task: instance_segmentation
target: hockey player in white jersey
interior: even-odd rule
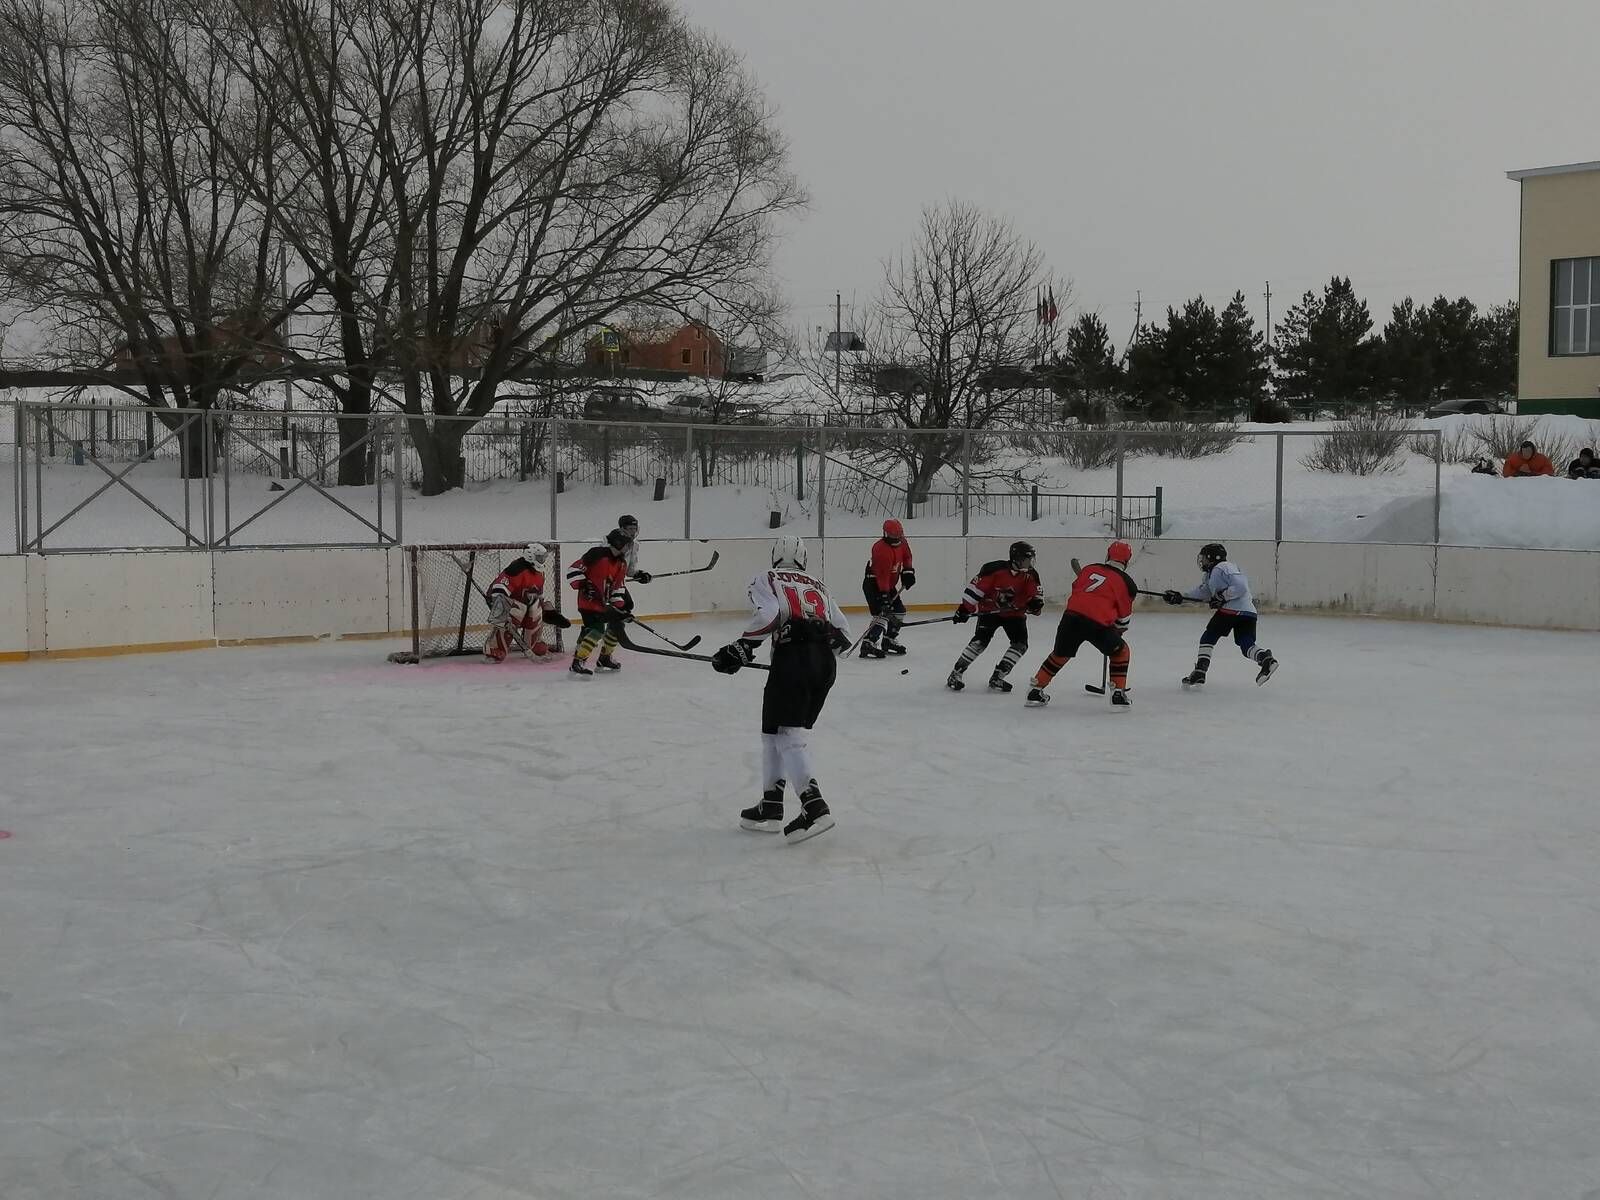
[[[1171,588],[1162,594],[1169,604],[1179,605],[1186,599],[1207,601],[1214,612],[1202,634],[1194,669],[1180,681],[1186,689],[1199,687],[1205,683],[1214,647],[1224,637],[1231,634],[1243,655],[1257,665],[1256,683],[1261,686],[1277,671],[1279,663],[1270,650],[1256,643],[1258,616],[1246,575],[1237,565],[1228,560],[1226,547],[1217,543],[1209,543],[1198,552],[1196,561],[1202,572],[1202,582],[1185,593]]]
[[[848,622],[820,579],[806,572],[807,554],[804,540],[787,534],[773,544],[770,570],[753,577],[748,592],[754,612],[740,638],[718,650],[712,657],[714,669],[729,675],[752,663],[762,641],[771,638],[772,650],[762,709],[763,796],[758,804],[741,812],[741,827],[757,832],[783,832],[788,842],[799,842],[832,828],[835,823],[815,776],[808,750],[807,731],[813,728],[836,677],[836,653],[848,650],[852,642]],[[801,814],[785,826],[783,819],[786,780],[794,786],[801,803]]]

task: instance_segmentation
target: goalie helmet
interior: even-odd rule
[[[542,543],[530,543],[523,549],[523,556],[525,560],[536,568],[542,569],[546,564],[550,555],[550,548]]]
[[[1035,548],[1029,543],[1025,541],[1018,541],[1011,544],[1008,551],[1010,563],[1021,565],[1026,561],[1030,566],[1036,555]]]
[[[775,540],[771,553],[771,562],[773,567],[788,565],[798,570],[805,570],[807,562],[807,548],[802,537],[792,534],[786,534]]]
[[[1112,542],[1106,551],[1106,560],[1109,564],[1113,562],[1125,566],[1130,562],[1133,554],[1132,546],[1125,541],[1120,540]]]
[[[1201,548],[1197,555],[1196,561],[1201,570],[1209,573],[1217,564],[1226,560],[1228,556],[1226,547],[1219,543],[1209,543]]]

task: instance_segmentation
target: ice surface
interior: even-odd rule
[[[797,848],[737,829],[737,811],[756,797],[758,676],[626,654],[623,676],[571,683],[557,665],[387,667],[384,643],[344,643],[11,666],[0,677],[0,918],[0,1194],[11,1200],[510,1200],[1014,1197],[1591,1198],[1600,1184],[1600,805],[1596,775],[1594,635],[1266,616],[1262,631],[1285,665],[1266,689],[1236,653],[1220,651],[1204,696],[1178,691],[1203,614],[1140,615],[1133,626],[1135,710],[1120,716],[1080,689],[1099,664],[1071,663],[1043,711],[981,690],[994,647],[958,697],[939,686],[964,634],[950,625],[907,630],[908,660],[847,663],[813,742],[839,827]],[[1039,620],[1019,677],[1043,654],[1050,624]],[[731,624],[672,625],[716,644]]]

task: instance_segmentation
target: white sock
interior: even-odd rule
[[[785,776],[798,792],[804,790],[815,777],[808,750],[808,731],[802,728],[781,726],[777,735],[781,749],[781,758]]]
[[[768,734],[762,733],[762,775],[764,792],[782,783],[784,779],[782,756],[782,734]]]

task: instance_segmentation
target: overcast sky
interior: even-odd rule
[[[1381,327],[1398,298],[1466,295],[1482,306],[1515,298],[1518,195],[1505,170],[1600,158],[1600,4],[1593,0],[1321,0],[1098,0],[679,0],[690,15],[742,52],[776,106],[813,205],[788,233],[779,263],[798,326],[831,325],[834,290],[863,297],[875,287],[881,259],[908,240],[921,207],[953,196],[1008,216],[1075,285],[1075,306],[1101,312],[1119,343],[1127,336],[1141,289],[1147,316],[1200,293],[1219,306],[1241,288],[1262,324],[1264,282],[1272,281],[1274,322],[1306,290],[1348,273]]]

